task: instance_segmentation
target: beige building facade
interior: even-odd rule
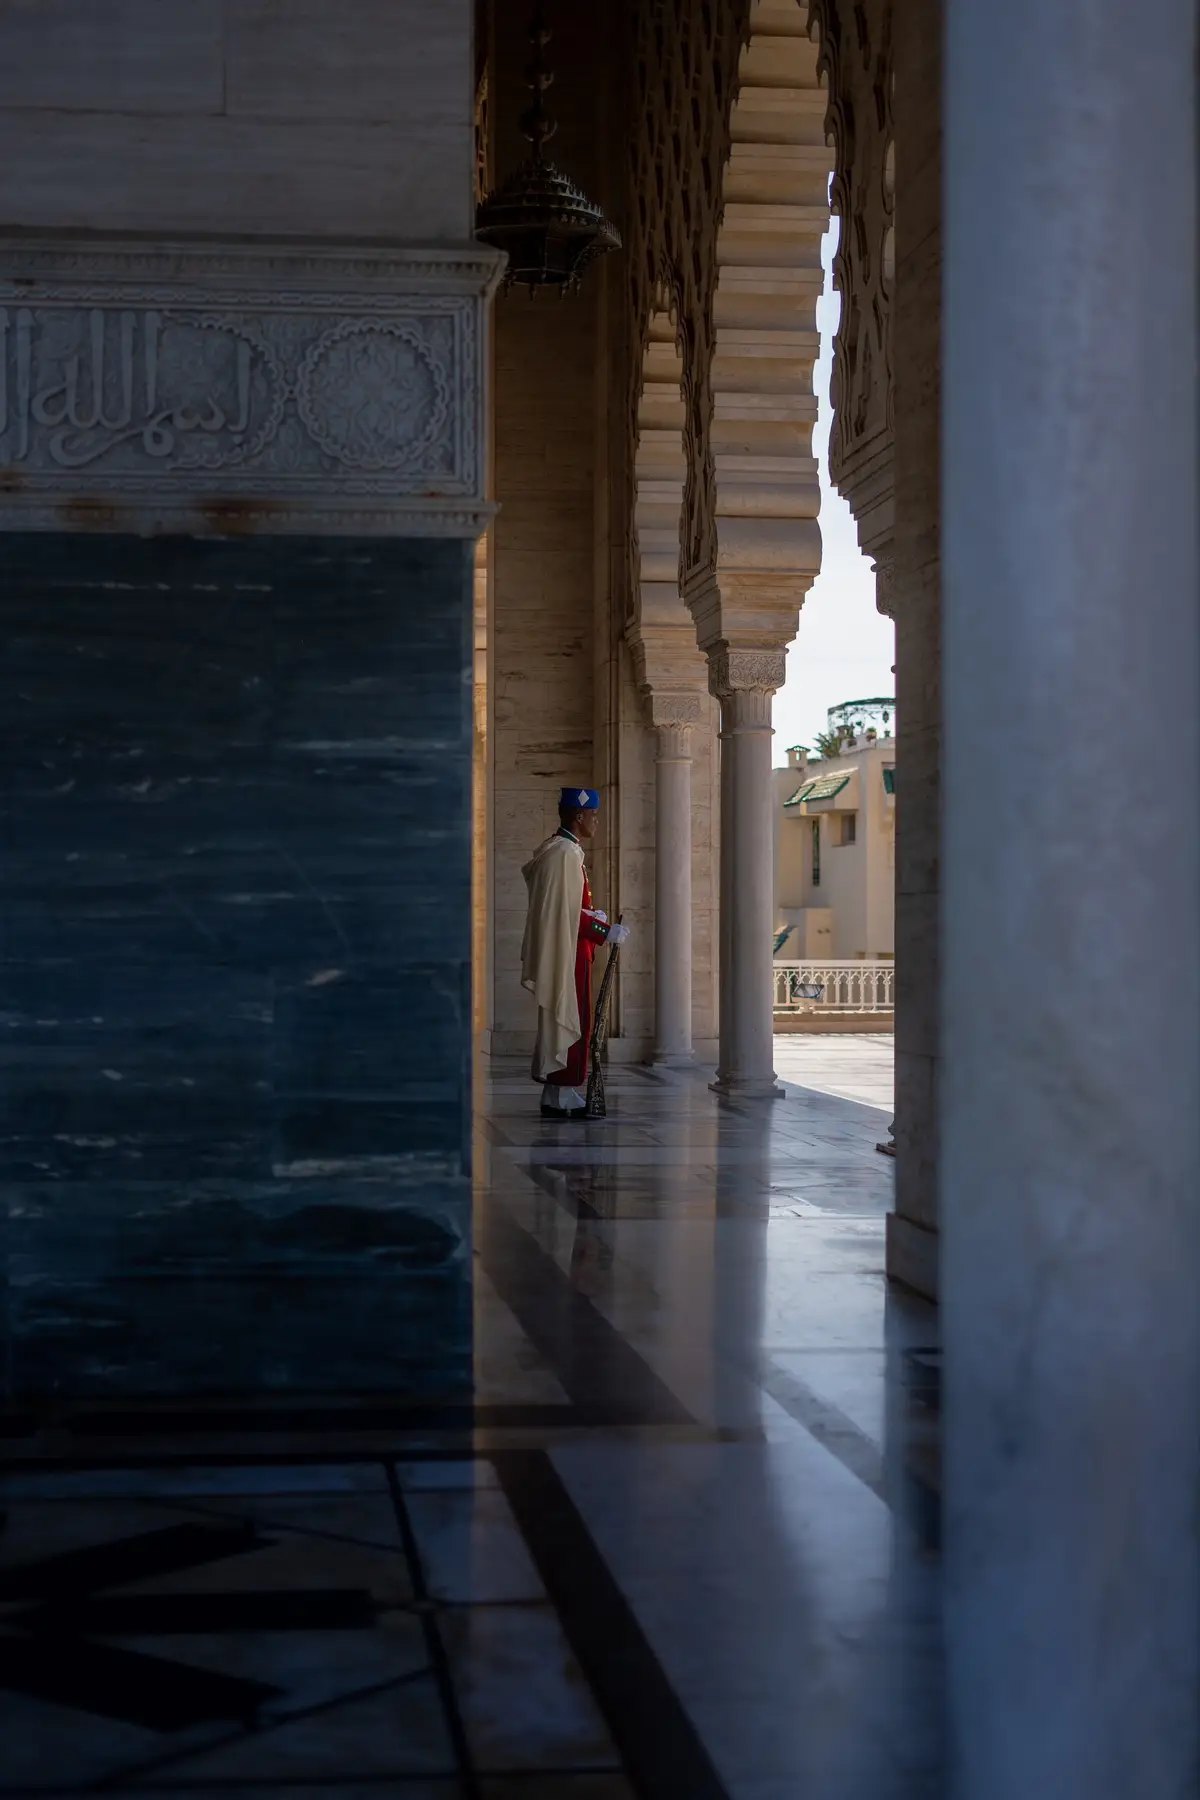
[[[882,959],[895,955],[895,742],[864,733],[833,757],[811,758],[803,748],[788,750],[788,766],[772,770],[777,802],[775,960]]]

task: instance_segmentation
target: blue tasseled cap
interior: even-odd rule
[[[561,809],[586,810],[597,810],[600,805],[599,793],[589,788],[577,788],[565,787],[561,790],[559,805]]]

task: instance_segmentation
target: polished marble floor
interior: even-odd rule
[[[535,1088],[514,1064],[485,1067],[476,1147],[476,1405],[466,1411],[396,1407],[171,1409],[78,1417],[4,1446],[0,1485],[0,1795],[284,1796],[306,1800],[378,1793],[425,1800],[936,1800],[937,1321],[921,1302],[886,1289],[881,1264],[893,1165],[874,1150],[890,1118],[890,1038],[779,1039],[783,1099],[750,1105],[717,1100],[697,1073],[616,1067],[608,1078],[609,1117],[583,1126],[542,1121]]]

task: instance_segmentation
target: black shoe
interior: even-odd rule
[[[544,1106],[540,1109],[542,1117],[554,1121],[563,1121],[581,1119],[586,1115],[586,1106],[572,1109],[563,1109]]]

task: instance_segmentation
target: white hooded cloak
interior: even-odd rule
[[[541,845],[522,870],[528,890],[528,913],[522,949],[522,985],[534,995],[538,1008],[538,1027],[532,1067],[533,1078],[543,1081],[565,1068],[571,1047],[578,1041],[581,1031],[575,980],[576,959],[584,889],[584,861],[582,847],[571,839],[553,835]]]

